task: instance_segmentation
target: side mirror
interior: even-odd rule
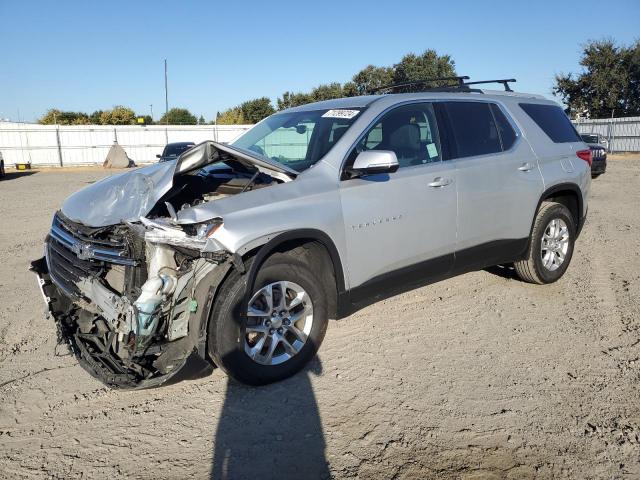
[[[157,158],[161,158],[161,154],[156,154],[156,156]]]
[[[398,161],[395,152],[384,150],[370,150],[361,152],[356,158],[353,166],[348,170],[352,178],[359,177],[365,175],[369,175],[385,173],[392,173],[397,171],[399,167]]]

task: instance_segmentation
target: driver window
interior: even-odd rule
[[[401,106],[385,114],[377,124],[373,126],[356,146],[354,153],[350,157],[350,163],[354,160],[357,153],[367,150],[390,150],[396,153],[400,168],[442,161],[442,153],[435,115],[432,104],[428,103]]]

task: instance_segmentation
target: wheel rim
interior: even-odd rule
[[[551,220],[544,231],[541,242],[541,257],[543,266],[550,271],[555,271],[564,263],[569,246],[570,237],[568,227],[564,220],[557,218]]]
[[[313,305],[310,297],[300,285],[287,281],[280,281],[266,285],[253,295],[249,303],[244,337],[245,353],[255,362],[264,365],[277,365],[287,361],[300,352],[306,343],[313,324]]]

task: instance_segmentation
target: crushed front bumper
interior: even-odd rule
[[[166,370],[144,378],[130,369],[111,351],[110,342],[100,335],[82,333],[76,323],[74,316],[80,309],[69,295],[63,292],[52,280],[47,263],[47,259],[43,257],[31,263],[30,270],[36,274],[39,288],[45,301],[48,316],[52,317],[56,325],[58,343],[67,345],[82,367],[93,376],[112,388],[127,389],[141,389],[155,387],[168,383],[174,383],[183,379],[196,378],[206,375],[212,370],[212,363],[206,359],[206,329],[201,326],[203,320],[205,328],[209,309],[213,301],[215,289],[207,288],[197,288],[196,294],[202,308],[192,314],[194,318],[190,319],[193,326],[189,336],[171,343],[158,350],[158,356],[165,356],[164,364],[168,366]],[[219,270],[213,280],[218,279],[223,272]]]

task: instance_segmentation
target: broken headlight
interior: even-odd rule
[[[203,223],[198,225],[196,229],[196,237],[200,240],[205,240],[213,235],[223,224],[222,219],[217,218],[212,221]]]

